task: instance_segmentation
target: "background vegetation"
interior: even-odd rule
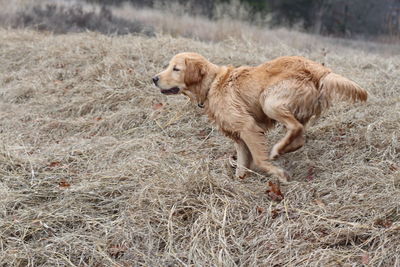
[[[365,39],[378,41],[395,42],[400,41],[400,0],[384,0],[380,1],[368,0],[356,0],[352,1],[340,0],[223,0],[214,1],[208,0],[202,1],[196,0],[162,1],[123,0],[49,1],[39,0],[35,2],[17,0],[17,2],[6,2],[6,7],[14,6],[13,12],[6,12],[6,8],[0,12],[0,23],[14,27],[33,27],[40,30],[47,30],[57,33],[63,33],[70,31],[96,30],[108,34],[122,34],[139,32],[151,35],[154,29],[151,21],[155,11],[168,12],[173,14],[175,20],[182,21],[182,17],[189,16],[198,20],[219,22],[224,19],[228,19],[263,28],[276,28],[283,27],[326,36],[344,37],[351,39]],[[113,12],[118,9],[130,12],[130,16],[113,16]],[[143,20],[138,22],[136,17],[143,17],[148,16],[148,21]],[[144,10],[148,10],[147,15],[142,15]],[[92,5],[86,3],[93,3],[101,5]],[[168,28],[174,28],[170,24]]]
[[[257,18],[262,17],[271,16],[270,23],[275,26],[287,26],[292,27],[295,25],[300,26],[306,30],[319,34],[353,37],[360,36],[372,36],[388,34],[389,35],[400,35],[400,0],[384,0],[380,1],[370,0],[354,0],[350,1],[346,0],[240,0],[241,5],[247,8],[250,14],[247,18],[249,21],[253,21]],[[229,5],[236,1],[224,0],[179,0],[179,4],[188,6],[192,14],[201,14],[211,18],[218,17],[217,6]],[[161,3],[170,5],[172,1],[157,1],[129,0],[127,1],[139,6],[155,7]],[[104,4],[121,4],[127,0],[87,0],[93,2]]]

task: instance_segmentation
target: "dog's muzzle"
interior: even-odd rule
[[[157,87],[158,80],[159,82],[159,78],[160,77],[156,76],[152,78],[152,80]]]
[[[177,94],[181,91],[180,90],[178,87],[172,87],[174,88],[166,89],[161,89],[161,93],[166,95],[170,95]]]

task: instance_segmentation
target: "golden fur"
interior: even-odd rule
[[[318,116],[323,110],[328,108],[334,99],[367,101],[367,92],[355,83],[346,78],[334,73],[328,68],[305,58],[295,56],[278,58],[255,67],[246,66],[235,68],[228,66],[218,66],[210,62],[200,55],[195,53],[182,53],[173,57],[167,69],[157,75],[152,79],[164,94],[176,94],[181,93],[187,95],[192,101],[197,102],[200,107],[204,107],[208,116],[224,134],[234,140],[237,153],[236,176],[242,178],[246,175],[246,169],[257,168],[275,175],[282,181],[287,181],[289,176],[284,170],[273,165],[270,161],[282,154],[296,150],[304,145],[304,124],[308,122],[312,116]],[[283,123],[287,129],[287,133],[278,143],[274,145],[268,158],[265,133],[276,122]]]

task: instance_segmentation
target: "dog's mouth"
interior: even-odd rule
[[[178,94],[180,91],[181,90],[177,87],[172,87],[174,88],[166,89],[161,89],[161,93],[167,95],[171,95]]]

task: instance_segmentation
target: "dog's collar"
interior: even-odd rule
[[[207,101],[208,95],[210,88],[209,88],[202,94],[197,96],[197,106],[200,108],[204,108],[205,106],[204,102],[205,103]]]
[[[213,79],[212,77],[211,82],[209,82],[206,90],[203,94],[198,96],[197,99],[197,104],[199,108],[205,108],[205,103],[208,99],[209,92],[211,88],[212,84],[214,81],[217,75],[218,74],[214,74]]]

